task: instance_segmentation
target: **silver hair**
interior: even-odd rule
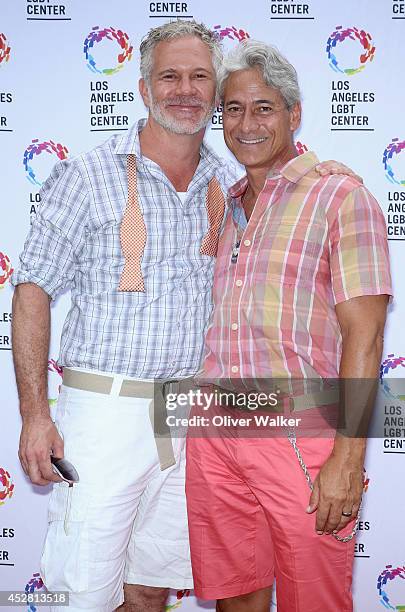
[[[274,47],[252,39],[247,39],[240,42],[228,55],[224,60],[218,79],[218,90],[221,97],[223,97],[226,81],[230,74],[236,71],[254,68],[258,68],[261,72],[264,80],[267,85],[279,91],[289,110],[301,99],[301,95],[296,70],[280,52]]]
[[[194,20],[177,20],[159,26],[150,30],[146,37],[142,41],[140,47],[140,72],[146,83],[150,83],[150,78],[153,66],[153,53],[154,49],[159,42],[189,36],[195,36],[208,46],[211,52],[214,70],[217,78],[223,59],[222,43],[217,33],[210,30],[205,25]]]

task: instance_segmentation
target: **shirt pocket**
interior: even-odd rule
[[[310,228],[304,225],[289,224],[283,223],[274,230],[270,229],[266,238],[266,246],[264,250],[267,255],[267,268],[262,267],[263,272],[262,277],[283,285],[313,287],[315,275],[318,269],[323,248],[323,236],[325,229],[321,224],[312,224]]]

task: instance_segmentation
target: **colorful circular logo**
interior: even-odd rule
[[[367,473],[365,468],[363,468],[363,491],[364,493],[368,491],[368,488],[370,483],[370,479]]]
[[[27,179],[34,185],[41,187],[43,182],[38,179],[35,172],[31,164],[34,156],[38,156],[45,152],[49,154],[54,154],[61,160],[65,160],[68,155],[68,149],[62,144],[51,141],[53,140],[41,142],[37,139],[33,139],[31,143],[24,152],[23,163],[26,173]]]
[[[50,396],[56,396],[54,397],[48,397],[48,402],[50,407],[54,406],[57,402],[63,377],[63,368],[57,364],[57,363],[53,358],[48,361],[48,371],[52,376],[48,375],[48,392]]]
[[[385,570],[382,571],[377,580],[377,586],[378,594],[380,598],[380,603],[387,609],[405,612],[405,605],[397,604],[393,603],[388,595],[386,591],[386,586],[392,581],[399,579],[405,580],[405,566],[401,566],[394,569],[392,565],[387,565]]]
[[[242,29],[234,27],[236,26],[224,27],[220,25],[214,25],[213,30],[218,36],[221,41],[225,39],[229,39],[233,41],[241,42],[243,40],[250,38],[250,35]]]
[[[9,257],[5,253],[0,252],[0,290],[3,289],[6,283],[12,275],[13,271]]]
[[[0,468],[0,506],[4,505],[7,499],[9,499],[12,497],[14,490],[14,485],[11,479],[11,477],[8,471],[1,467]]]
[[[11,48],[6,38],[6,36],[2,33],[0,33],[0,65],[8,62],[10,58],[10,52]]]
[[[185,589],[187,590],[183,590],[177,591],[176,596],[176,600],[177,601],[172,604],[167,605],[165,609],[166,611],[167,612],[178,609],[182,605],[182,601],[184,597],[189,597],[190,595],[190,589]]]
[[[402,382],[403,378],[398,378],[398,384],[395,384],[394,379],[386,378],[386,375],[400,367],[405,367],[405,357],[401,356],[397,357],[393,354],[389,354],[385,360],[382,363],[380,367],[380,373],[379,377],[383,392],[389,399],[394,400],[405,401],[405,393],[402,393],[404,384]]]
[[[130,61],[132,57],[133,46],[130,43],[128,35],[124,32],[111,27],[100,29],[99,26],[95,26],[85,39],[84,44],[84,52],[88,67],[92,72],[108,76],[115,74],[123,68],[125,61]],[[117,57],[117,65],[111,68],[101,68],[97,66],[96,60],[93,54],[95,44],[105,39],[112,41],[116,41],[121,49]]]
[[[373,44],[370,34],[355,27],[344,29],[340,26],[337,26],[335,31],[328,38],[326,50],[331,68],[335,71],[351,76],[364,70],[366,63],[373,60],[375,52],[375,47]],[[335,54],[337,46],[346,40],[358,41],[363,49],[358,60],[359,64],[355,67],[351,68],[343,68]]]
[[[295,144],[295,145],[298,155],[301,155],[307,152],[308,152],[308,148],[305,144],[300,142],[301,141],[297,141]]]
[[[31,594],[35,592],[46,592],[46,588],[39,573],[34,573],[32,577],[26,585],[24,590],[27,595]],[[37,612],[37,607],[30,603],[27,608],[27,612]]]
[[[386,148],[383,155],[383,163],[386,174],[387,179],[391,182],[400,185],[405,186],[405,179],[399,179],[395,177],[394,171],[391,165],[391,160],[405,150],[405,141],[399,142],[399,138],[393,138],[392,141]]]

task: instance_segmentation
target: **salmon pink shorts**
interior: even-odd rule
[[[272,585],[276,579],[278,612],[353,612],[351,586],[355,538],[346,543],[340,542],[330,535],[317,535],[315,531],[315,514],[306,514],[310,493],[310,489],[288,438],[284,435],[270,438],[210,437],[189,437],[187,441],[187,466],[186,487],[192,564],[196,596],[205,599],[223,599],[253,592]],[[331,436],[318,438],[303,437],[298,439],[299,448],[313,480],[331,452],[334,440]],[[347,535],[353,528],[352,521],[339,535]]]

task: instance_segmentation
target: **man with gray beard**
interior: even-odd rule
[[[126,612],[163,611],[169,588],[187,589],[192,587],[184,487],[184,440],[162,436],[155,439],[150,416],[150,406],[160,401],[168,382],[193,376],[198,369],[211,306],[211,288],[218,238],[224,213],[226,188],[235,182],[235,173],[203,141],[205,129],[216,105],[216,74],[222,60],[220,44],[214,34],[201,24],[179,21],[154,28],[142,43],[140,93],[149,111],[148,120],[142,119],[123,135],[116,135],[84,155],[57,164],[42,189],[40,206],[14,276],[13,349],[23,425],[19,452],[22,466],[34,485],[55,483],[50,500],[48,529],[41,564],[42,577],[48,590],[70,592],[70,611],[112,612],[125,601]],[[71,289],[72,303],[62,331],[59,364],[64,367],[64,379],[55,415],[50,415],[47,398],[47,366],[50,331],[50,302],[65,288]],[[67,459],[76,469],[81,480],[71,485],[74,474],[64,481],[53,472],[50,457]]]

